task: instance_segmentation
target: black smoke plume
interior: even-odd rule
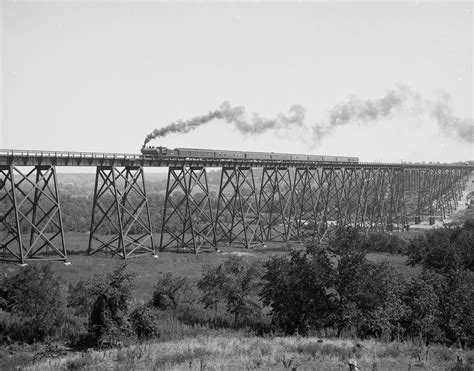
[[[408,110],[413,114],[428,113],[434,118],[441,129],[449,135],[470,143],[474,143],[473,130],[473,120],[468,118],[462,119],[453,115],[449,95],[445,94],[436,101],[422,100],[419,95],[407,86],[401,86],[387,92],[383,97],[375,99],[361,99],[357,97],[353,97],[342,103],[337,105],[330,110],[327,122],[317,123],[311,127],[314,142],[319,143],[327,136],[334,132],[337,128],[358,123],[369,124],[391,116],[395,113]],[[144,145],[153,139],[173,133],[187,133],[214,120],[219,119],[235,126],[242,134],[259,134],[269,131],[303,125],[306,111],[302,106],[294,105],[290,108],[288,115],[280,114],[271,119],[262,117],[255,113],[248,119],[244,107],[239,106],[233,107],[226,100],[218,109],[202,116],[198,116],[186,121],[180,120],[158,129],[147,135],[145,140]]]
[[[473,135],[474,131],[474,120],[467,118],[458,118],[452,114],[450,95],[444,94],[437,102],[429,103],[431,115],[435,118],[440,128],[445,132],[450,135],[458,138],[469,143],[474,143],[474,139]]]
[[[312,129],[315,142],[320,142],[328,135],[332,133],[336,128],[360,122],[367,124],[390,116],[396,111],[402,109],[411,101],[419,102],[419,97],[411,90],[405,86],[398,87],[400,88],[389,90],[383,97],[376,99],[361,99],[357,97],[352,97],[347,101],[337,105],[329,111],[329,122],[316,124]]]
[[[250,119],[247,119],[244,107],[238,106],[233,108],[229,102],[225,101],[218,110],[210,112],[206,115],[198,116],[186,121],[180,120],[161,128],[156,129],[145,137],[144,146],[150,141],[156,138],[165,136],[172,133],[187,133],[216,119],[221,119],[230,124],[234,124],[239,131],[245,134],[259,134],[271,130],[287,128],[293,125],[302,126],[305,118],[305,110],[302,106],[294,105],[291,107],[288,115],[278,114],[276,118],[271,119],[267,118],[263,118],[255,112]]]
[[[314,142],[318,143],[333,132],[336,128],[357,123],[369,124],[378,120],[392,116],[394,113],[408,110],[413,114],[428,113],[435,118],[438,125],[441,129],[449,135],[470,143],[474,142],[473,133],[473,119],[462,119],[453,115],[451,107],[450,95],[444,94],[438,101],[422,100],[419,95],[407,86],[401,86],[396,89],[389,90],[383,97],[376,99],[361,99],[354,96],[345,102],[337,105],[330,110],[328,123],[318,123],[312,127]]]

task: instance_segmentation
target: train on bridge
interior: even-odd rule
[[[146,156],[161,157],[191,158],[200,159],[246,160],[257,161],[298,161],[321,162],[332,162],[359,163],[359,157],[332,156],[322,155],[291,154],[268,152],[248,152],[240,151],[218,150],[205,149],[181,148],[170,149],[162,146],[157,147],[153,146],[145,146],[141,148],[141,153]]]

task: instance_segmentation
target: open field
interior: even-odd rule
[[[220,253],[203,251],[198,254],[188,253],[178,253],[172,250],[158,253],[158,258],[154,258],[150,255],[134,258],[128,260],[128,271],[135,273],[134,284],[135,288],[134,295],[138,301],[146,301],[150,299],[155,285],[160,275],[170,272],[176,275],[185,276],[192,282],[196,282],[201,276],[203,268],[208,265],[212,266],[221,264],[230,254],[238,254],[246,256],[250,259],[266,260],[273,256],[288,254],[288,248],[286,243],[270,242],[265,246],[251,249],[240,249],[232,247],[222,247]],[[70,265],[65,265],[60,262],[51,263],[54,271],[58,274],[65,286],[76,283],[81,280],[88,279],[94,275],[111,270],[123,261],[115,257],[109,257],[99,254],[91,256],[86,256],[89,235],[85,233],[66,233],[66,241]],[[375,262],[387,261],[406,277],[417,274],[419,269],[404,265],[407,259],[405,256],[386,253],[369,253],[368,259]],[[2,277],[14,275],[22,267],[9,263],[2,263],[0,266]],[[159,234],[153,236],[155,241],[159,241]],[[297,247],[301,245],[291,245]],[[37,264],[33,262],[29,264]]]
[[[346,370],[348,359],[356,358],[362,370],[450,370],[456,363],[457,355],[474,364],[474,353],[436,345],[428,348],[419,344],[394,342],[388,343],[378,340],[360,340],[305,337],[256,337],[253,332],[181,322],[178,318],[164,312],[157,317],[161,336],[151,341],[117,349],[110,349],[102,351],[72,352],[61,345],[63,352],[55,355],[46,350],[49,345],[41,344],[22,346],[14,344],[0,347],[0,369],[16,369],[20,366],[30,370],[52,370],[81,369],[98,370],[189,369],[194,370],[291,369]],[[273,256],[288,255],[289,247],[302,248],[301,245],[275,242],[252,249],[240,249],[232,247],[223,247],[219,253],[212,251],[197,254],[168,251],[159,253],[157,259],[149,255],[128,260],[128,271],[135,273],[133,294],[135,305],[149,301],[152,297],[153,289],[161,275],[168,272],[187,277],[192,284],[200,279],[204,267],[208,265],[214,266],[220,264],[231,254],[237,254],[251,259],[266,260]],[[92,277],[97,274],[112,270],[124,261],[117,258],[98,255],[86,256],[89,233],[66,233],[66,241],[71,265],[65,265],[60,262],[51,263],[54,272],[60,277],[65,292],[67,286]],[[406,278],[417,275],[422,269],[406,265],[407,256],[385,253],[369,253],[366,258],[375,262],[387,262]],[[2,276],[10,276],[22,268],[13,264],[1,264]],[[421,231],[395,233],[406,239],[419,235]],[[154,237],[156,244],[160,237],[157,233]],[[38,354],[44,354],[44,359],[37,359]],[[318,332],[312,335],[323,336]]]

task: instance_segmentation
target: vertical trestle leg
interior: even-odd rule
[[[215,225],[216,235],[216,243],[224,242],[230,245],[236,243],[246,248],[256,245],[263,245],[261,216],[252,168],[235,166],[222,168]]]
[[[164,250],[170,247],[175,246],[177,250],[189,250],[196,253],[205,248],[216,248],[215,227],[206,173],[206,169],[202,167],[196,168],[191,168],[181,167],[179,168],[169,168],[165,204],[160,242],[160,251]]]
[[[18,168],[13,166],[5,166],[0,168],[0,247],[1,251],[0,260],[19,262],[24,264],[32,260],[52,260],[67,261],[67,256],[57,184],[56,170],[54,166],[37,166],[25,174]]]
[[[93,203],[88,251],[88,255],[102,253],[118,256],[123,259],[150,254],[155,255],[155,247],[153,241],[150,213],[146,194],[143,167],[125,167],[121,169],[111,166],[105,167],[97,167]]]

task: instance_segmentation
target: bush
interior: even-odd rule
[[[400,331],[400,316],[403,311],[403,304],[400,296],[403,290],[404,282],[386,263],[374,263],[367,261],[364,254],[356,250],[347,250],[339,256],[337,266],[334,270],[334,286],[333,303],[334,309],[330,316],[332,325],[337,329],[339,335],[344,330],[356,329],[359,337],[386,335],[390,337],[397,336]]]
[[[368,248],[368,241],[361,228],[359,227],[352,227],[349,226],[345,227],[340,227],[336,228],[334,235],[329,239],[328,244],[328,250],[333,253],[337,255],[344,255],[348,253],[352,253],[357,252],[363,255],[367,252]]]
[[[260,284],[261,266],[259,262],[246,262],[242,257],[234,256],[230,256],[224,263],[216,267],[207,267],[204,269],[203,276],[198,283],[198,288],[204,292],[201,301],[207,308],[212,307],[217,308],[218,302],[225,302],[227,311],[234,316],[234,321],[242,320],[260,311],[260,306],[257,299],[258,289]]]
[[[441,310],[441,318],[442,328],[448,341],[454,344],[471,348],[474,346],[474,272],[465,270],[460,270],[445,276],[443,288],[440,304]]]
[[[407,336],[421,338],[425,343],[440,342],[470,347],[474,346],[474,273],[466,270],[455,271],[444,274],[437,272],[425,270],[419,278],[413,279],[406,289],[404,296],[404,301],[408,310],[405,314],[404,323],[406,330]]]
[[[4,303],[6,310],[18,316],[19,320],[11,334],[17,340],[25,341],[29,343],[34,342],[41,342],[52,336],[55,336],[63,324],[65,317],[64,304],[58,279],[55,277],[49,264],[47,265],[30,265],[20,270],[15,276],[8,278],[5,282],[3,291]]]
[[[153,294],[152,305],[160,309],[177,308],[183,301],[190,294],[191,290],[188,284],[186,277],[175,276],[171,273],[168,273],[160,278],[155,287]]]
[[[295,333],[306,334],[312,327],[324,327],[326,316],[330,310],[330,295],[328,290],[331,286],[332,269],[327,255],[322,251],[315,254],[308,252],[292,251],[289,259],[285,257],[275,257],[264,264],[265,272],[263,276],[263,283],[260,295],[264,304],[271,307],[272,320],[274,324],[280,328],[286,333],[291,334]]]
[[[426,269],[433,269],[442,272],[454,271],[460,269],[468,269],[474,272],[474,249],[471,247],[474,246],[474,230],[467,228],[461,228],[448,228],[435,230],[426,232],[423,236],[419,236],[411,241],[408,246],[408,264],[413,265],[420,264]]]
[[[385,252],[393,254],[406,254],[408,244],[405,240],[394,234],[385,233],[381,232],[372,232],[367,235],[365,244],[367,251],[372,252]]]
[[[129,320],[135,333],[140,340],[150,338],[159,335],[158,323],[156,318],[150,308],[146,306],[141,306],[132,311],[129,317]]]
[[[96,344],[106,346],[115,344],[125,338],[129,337],[133,332],[127,317],[128,308],[131,297],[132,280],[133,274],[126,272],[127,264],[123,264],[111,272],[95,276],[92,280],[85,281],[81,281],[75,286],[70,286],[68,302],[68,306],[75,308],[77,315],[86,314],[89,319],[89,332],[95,334]]]
[[[418,278],[414,278],[407,286],[403,298],[407,309],[404,314],[403,321],[407,336],[411,338],[419,338],[426,344],[433,342],[444,340],[443,332],[440,328],[440,312],[439,307],[440,301],[439,294],[435,288],[429,283],[429,278],[425,276]],[[435,277],[436,280],[442,279],[442,277]]]
[[[402,335],[401,318],[405,307],[401,297],[404,287],[404,280],[385,263],[379,264],[369,262],[365,257],[367,241],[359,229],[354,228],[336,230],[336,238],[331,240],[327,249],[323,250],[316,247],[309,247],[305,252],[293,251],[290,255],[290,260],[286,257],[274,258],[265,264],[266,272],[263,277],[264,283],[260,294],[265,305],[270,305],[274,324],[280,327],[284,332],[306,334],[312,329],[329,328],[336,329],[339,336],[345,331],[357,330],[357,336],[387,336],[391,338]]]

